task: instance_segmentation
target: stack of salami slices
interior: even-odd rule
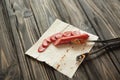
[[[89,36],[88,34],[84,33],[80,33],[80,31],[68,31],[61,33],[61,32],[54,34],[47,38],[43,40],[42,44],[41,45],[38,49],[38,52],[42,52],[45,51],[48,46],[52,43],[56,46],[58,45],[71,43],[76,44],[81,44],[85,43]]]

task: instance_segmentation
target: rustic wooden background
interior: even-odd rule
[[[0,0],[0,80],[120,80],[120,48],[116,49],[117,50],[110,49],[105,51],[105,54],[102,55],[91,60],[83,62],[82,64],[77,71],[72,79],[70,79],[55,70],[47,65],[43,63],[41,63],[29,57],[24,54],[26,50],[30,48],[39,38],[49,27],[54,21],[56,18],[60,19],[65,22],[69,23],[81,29],[99,36],[101,40],[113,38],[118,37],[120,37],[120,0]]]

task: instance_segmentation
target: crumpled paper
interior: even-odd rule
[[[48,37],[58,32],[73,31],[77,30],[78,32],[78,29],[81,33],[85,33],[89,34],[89,40],[97,40],[98,38],[98,37],[94,35],[81,30],[69,24],[63,22],[57,19],[49,28],[40,38],[25,54],[26,54],[34,58],[39,61],[44,62],[52,67],[63,74],[69,77],[70,78],[72,78],[74,74],[79,66],[81,64],[82,60],[78,62],[77,60],[76,62],[76,57],[79,55],[81,55],[85,53],[85,52],[89,52],[92,48],[94,44],[95,43],[89,43],[91,42],[84,44],[80,45],[68,44],[57,46],[57,47],[52,44],[47,48],[44,52],[40,53],[38,51],[39,46],[41,45],[43,40]]]

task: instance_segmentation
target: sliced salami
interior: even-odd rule
[[[57,40],[55,36],[56,35],[52,35],[50,38],[51,41],[53,42]]]
[[[55,38],[58,39],[62,37],[64,35],[61,33],[57,33],[56,35],[55,33]]]
[[[63,36],[66,37],[72,36],[72,31],[67,31],[63,33]]]
[[[42,45],[38,48],[38,52],[42,52],[52,43],[56,46],[61,44],[65,44],[69,43],[78,44],[85,43],[89,36],[88,34],[84,33],[82,34],[78,31],[67,31],[63,33],[60,33],[62,32],[54,34],[51,36],[43,40]]]
[[[81,34],[80,31],[73,31],[72,34],[72,36],[79,35]]]
[[[49,36],[47,39],[46,37],[46,41],[49,43],[51,43],[52,42]]]
[[[42,44],[43,47],[48,47],[50,43],[48,43],[46,39],[45,39]]]
[[[38,49],[38,52],[41,52],[45,51],[46,48],[42,46],[41,45]]]

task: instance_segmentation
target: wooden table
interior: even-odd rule
[[[120,78],[120,48],[114,50],[110,48],[103,52],[105,53],[100,56],[95,58],[88,61],[84,61],[75,74],[72,79],[70,79],[55,70],[44,63],[39,62],[25,55],[25,51],[31,47],[57,18],[63,21],[73,25],[81,29],[91,33],[99,36],[101,40],[114,38],[116,37],[120,37],[120,1],[118,0],[0,0],[0,80],[119,80]],[[94,55],[95,56],[98,54]]]

